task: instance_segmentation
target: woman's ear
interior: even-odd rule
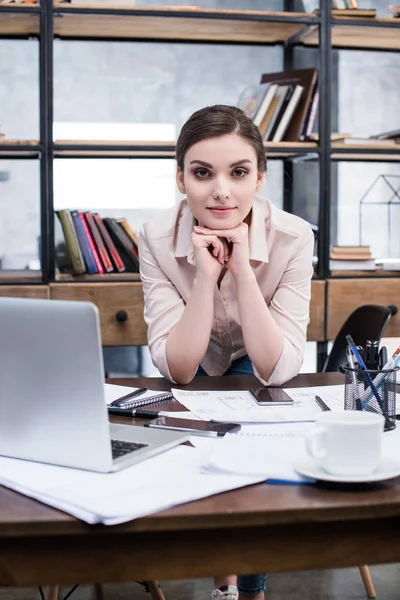
[[[260,191],[261,188],[263,184],[264,180],[264,173],[260,172],[258,172],[257,177],[256,192]]]
[[[185,194],[186,192],[186,190],[184,182],[184,178],[182,170],[181,170],[179,166],[177,169],[176,178],[177,186],[180,192],[180,193]]]

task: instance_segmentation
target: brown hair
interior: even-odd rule
[[[262,138],[258,128],[244,113],[242,110],[234,106],[220,105],[212,105],[199,110],[192,114],[183,126],[177,141],[176,150],[176,159],[179,168],[183,171],[184,167],[184,157],[191,146],[205,139],[213,137],[218,137],[235,133],[248,141],[253,147],[257,155],[257,167],[259,172],[266,172],[266,157],[265,150]]]

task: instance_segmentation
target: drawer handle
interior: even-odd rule
[[[128,318],[128,313],[124,310],[120,310],[116,313],[115,317],[118,322],[125,322]]]

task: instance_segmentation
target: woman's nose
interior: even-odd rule
[[[230,196],[230,191],[228,183],[224,181],[217,181],[213,192],[213,198],[216,199],[222,199],[220,200],[228,199]]]

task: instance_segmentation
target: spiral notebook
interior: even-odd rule
[[[146,392],[135,397],[124,399],[127,395],[134,392],[139,388],[109,384],[104,384],[104,395],[106,404],[128,409],[133,409],[142,406],[144,406],[167,400],[173,397],[173,393],[169,391],[163,392],[159,392],[152,390],[146,390]]]

